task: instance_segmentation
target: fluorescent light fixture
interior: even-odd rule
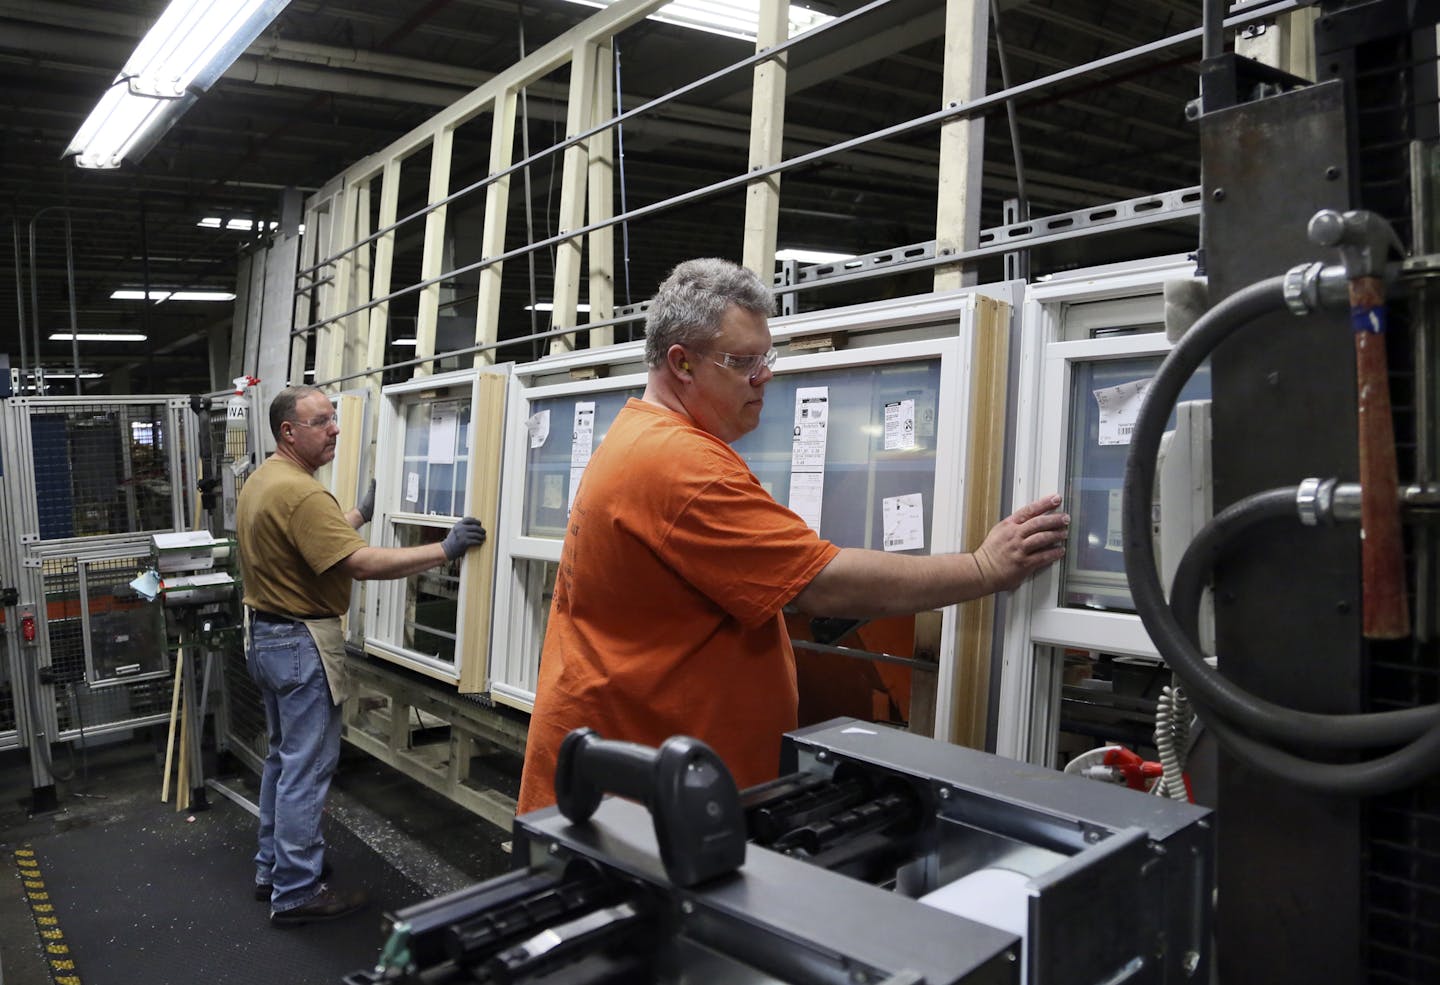
[[[46,379],[54,380],[57,379],[76,379],[76,374],[72,371],[46,371],[44,375]],[[79,374],[79,379],[99,379],[103,377],[103,373],[82,370]]]
[[[77,165],[86,168],[118,168],[124,160],[137,162],[242,53],[287,4],[290,0],[173,0],[139,44],[62,156],[73,156]]]
[[[775,257],[777,261],[793,260],[801,263],[826,263],[843,261],[854,259],[854,254],[805,249],[801,248],[787,248],[778,250]]]
[[[650,19],[749,41],[754,41],[757,37],[759,0],[675,0],[649,15]],[[834,16],[791,4],[788,11],[788,36],[793,37],[823,23],[833,20]],[[582,5],[604,9],[615,0],[570,0]]]
[[[176,301],[230,302],[234,300],[236,295],[232,292],[220,291],[208,291],[198,290],[196,291],[177,291],[170,295],[169,300]]]
[[[401,347],[415,347],[419,339],[411,337],[413,338],[406,338],[394,339],[390,342],[392,346]]]
[[[247,219],[235,219],[223,220],[219,217],[206,217],[196,223],[197,227],[232,231],[249,232],[259,229],[269,232],[277,231],[280,225],[275,221],[263,221]],[[298,225],[298,232],[301,236],[306,232],[304,223]]]
[[[80,333],[56,332],[49,335],[49,341],[74,341],[97,342],[123,341],[128,342],[142,342],[147,340],[147,336],[143,333],[125,332],[102,332]]]
[[[203,228],[224,229],[230,231],[252,231],[258,226],[272,231],[279,226],[275,221],[263,222],[256,220],[235,218],[223,221],[220,217],[207,217],[197,221],[197,226]]]
[[[234,292],[200,290],[176,291],[165,289],[151,289],[148,293],[148,300],[159,302],[168,300],[177,301],[229,302],[235,299]],[[119,289],[112,292],[110,300],[146,300],[146,292],[140,289]]]
[[[542,302],[532,305],[526,305],[523,309],[527,311],[534,310],[544,312],[549,312],[554,310],[553,303],[547,302]],[[591,309],[588,303],[578,302],[576,306],[576,312],[588,313]]]

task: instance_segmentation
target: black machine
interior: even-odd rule
[[[704,744],[674,737],[657,751],[577,731],[567,739],[557,777],[559,806],[516,818],[516,872],[395,913],[378,966],[345,979],[351,985],[487,982],[603,983],[607,982],[900,983],[1031,983],[1037,985],[1206,981],[1210,971],[1212,836],[1208,810],[1019,763],[850,719],[837,719],[786,736],[782,779],[738,793],[726,768]],[[642,802],[605,796],[605,789]]]

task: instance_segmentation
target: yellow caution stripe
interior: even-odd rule
[[[14,850],[14,858],[47,960],[53,985],[83,985],[54,911],[35,852],[31,846],[26,845]]]

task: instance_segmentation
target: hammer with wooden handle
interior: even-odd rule
[[[1338,247],[1349,283],[1349,299],[1357,368],[1359,478],[1361,486],[1363,633],[1369,639],[1395,639],[1408,637],[1410,630],[1399,507],[1397,468],[1386,351],[1387,307],[1383,271],[1390,247],[1404,251],[1393,229],[1379,215],[1363,210],[1348,211],[1322,210],[1312,217],[1307,228],[1310,240],[1318,245]]]

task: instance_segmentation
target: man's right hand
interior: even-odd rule
[[[447,559],[453,561],[470,549],[482,545],[486,538],[486,532],[479,520],[472,517],[465,517],[455,523],[442,542],[442,547]]]

